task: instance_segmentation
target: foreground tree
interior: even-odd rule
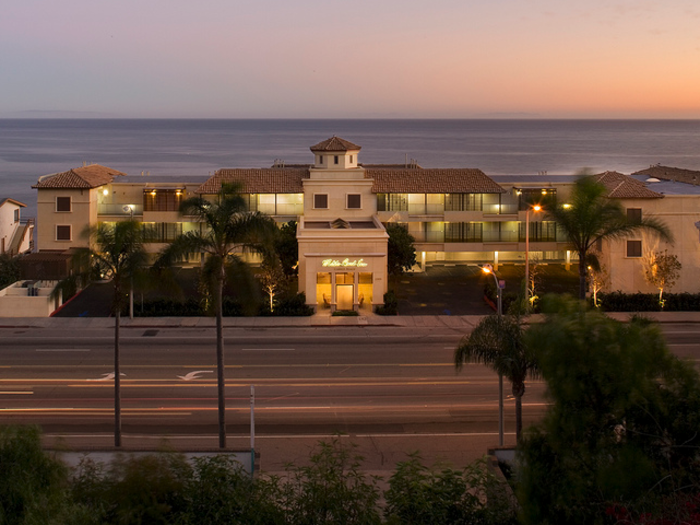
[[[270,313],[274,311],[275,297],[281,293],[286,289],[287,283],[283,269],[279,259],[275,256],[267,256],[262,261],[258,277],[264,293],[268,295]]]
[[[664,223],[653,218],[644,218],[638,221],[630,220],[619,202],[607,197],[608,189],[591,175],[585,175],[577,178],[567,203],[559,203],[555,206],[547,206],[546,211],[548,218],[554,221],[566,234],[569,242],[577,253],[579,258],[579,299],[585,299],[587,266],[598,268],[599,263],[592,249],[597,242],[623,238],[640,231],[646,231],[656,235],[666,242],[673,242],[673,236]]]
[[[68,468],[54,455],[43,450],[38,427],[0,427],[0,524],[34,524],[61,525],[69,523],[78,525],[92,523],[89,510],[73,502],[70,496]]]
[[[533,378],[538,376],[539,371],[537,363],[533,353],[525,343],[523,335],[523,323],[520,315],[492,315],[483,318],[470,334],[462,339],[454,354],[455,368],[460,371],[464,363],[483,363],[505,378],[511,383],[513,395],[515,399],[516,425],[516,435],[519,442],[522,429],[522,397],[525,392],[525,380],[529,377]]]
[[[296,237],[297,225],[297,221],[290,221],[283,224],[279,229],[278,234],[275,240],[275,251],[284,271],[285,276],[291,277],[297,274],[298,270],[298,242]]]
[[[416,263],[416,254],[414,244],[415,240],[413,236],[409,233],[407,228],[399,224],[394,223],[390,223],[386,225],[386,230],[389,236],[388,245],[388,273],[393,276],[398,276],[411,269]]]
[[[207,282],[211,282],[213,289],[212,298],[216,314],[216,338],[219,444],[220,448],[226,448],[225,393],[223,319],[223,289],[227,279],[227,269],[246,266],[241,256],[246,253],[270,254],[277,231],[274,221],[269,217],[258,212],[247,211],[245,201],[238,192],[239,188],[235,185],[223,184],[213,202],[201,197],[194,197],[181,202],[180,211],[182,215],[193,216],[202,224],[204,229],[200,231],[190,231],[180,236],[162,252],[157,263],[159,267],[170,266],[188,256],[202,254],[204,258],[203,272]]]
[[[659,304],[662,310],[665,303],[663,296],[664,291],[673,287],[679,277],[682,266],[675,254],[669,254],[666,249],[664,252],[653,252],[648,255],[644,264],[644,272],[645,280],[659,290]]]
[[[535,348],[550,404],[542,423],[526,433],[519,447],[519,497],[528,523],[546,524],[565,523],[576,524],[607,523],[616,508],[625,507],[630,523],[643,513],[666,518],[669,498],[677,502],[687,501],[700,493],[700,378],[692,366],[679,360],[670,353],[659,329],[648,320],[634,317],[629,323],[615,321],[579,302],[548,298],[544,308],[549,311],[544,322],[531,326],[525,334],[526,343]],[[674,507],[681,514],[683,503]]]
[[[90,248],[80,248],[76,250],[73,263],[76,270],[69,278],[59,282],[53,294],[61,293],[65,297],[69,297],[75,290],[84,288],[96,280],[110,280],[112,285],[112,311],[115,320],[114,333],[114,383],[115,423],[114,434],[116,448],[121,446],[120,335],[121,312],[126,303],[127,291],[133,293],[133,282],[139,279],[147,269],[148,257],[144,245],[149,239],[150,231],[134,220],[114,223],[102,223],[83,232],[83,236],[88,238]]]
[[[0,290],[19,280],[20,276],[19,265],[19,256],[13,256],[8,253],[0,254]]]

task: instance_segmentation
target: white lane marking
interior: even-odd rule
[[[112,373],[108,373],[102,374],[103,376],[102,378],[96,379],[89,379],[86,381],[105,381],[112,380],[115,378],[115,374],[113,371]],[[120,377],[122,376],[126,376],[126,374],[124,373],[120,373]]]
[[[418,438],[441,437],[451,437],[460,438],[468,436],[497,436],[499,432],[455,432],[453,433],[404,433],[350,434],[304,434],[256,435],[256,439],[264,440],[283,439],[310,439],[333,438],[349,439],[356,438]],[[61,434],[60,437],[65,438],[98,438],[113,439],[113,434],[101,433],[93,434]],[[217,438],[198,434],[193,434],[189,435],[168,435],[167,440],[187,440],[207,438],[213,441]],[[158,435],[128,434],[129,437],[134,439],[155,440],[163,441],[163,436]],[[228,437],[232,439],[249,439],[249,435],[237,435],[228,433]],[[48,434],[44,434],[44,438],[55,438],[59,435]],[[515,432],[505,432],[504,435],[509,435],[514,436]]]
[[[33,395],[33,391],[0,391],[0,395]]]
[[[293,351],[296,349],[292,348],[243,348],[240,350],[245,351]]]
[[[194,371],[189,373],[184,376],[175,376],[185,381],[191,381],[195,379],[202,379],[197,374],[212,373],[214,372],[211,370],[201,370],[199,371]]]
[[[90,349],[36,349],[36,352],[89,352],[92,350]]]

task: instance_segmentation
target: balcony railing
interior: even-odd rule
[[[518,210],[518,204],[501,204],[484,204],[483,209],[484,214],[498,215],[507,214],[517,214]]]
[[[411,235],[415,238],[416,242],[441,243],[496,243],[500,242],[507,243],[525,242],[525,238],[520,236],[518,231],[481,231],[466,232],[462,234],[452,234],[446,235],[444,231],[418,232],[412,230]],[[543,242],[556,242],[556,235],[530,235],[530,243]]]
[[[131,216],[132,214],[135,216],[139,216],[143,215],[143,210],[144,208],[142,204],[98,204],[98,214],[105,215]]]

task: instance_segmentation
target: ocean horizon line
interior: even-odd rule
[[[512,116],[474,117],[142,117],[98,116],[0,116],[0,121],[13,121],[17,120],[26,121],[57,121],[62,120],[77,121],[101,120],[128,121],[234,121],[240,122],[251,121],[288,121],[305,122],[334,121],[354,122],[375,121],[424,121],[446,122],[489,121],[505,121],[582,122],[700,122],[700,118],[696,117],[537,117],[533,116],[521,117]]]

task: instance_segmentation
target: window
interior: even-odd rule
[[[56,241],[71,241],[71,225],[56,225]]]
[[[178,189],[150,189],[144,190],[143,197],[144,211],[150,212],[153,211],[178,211],[181,202],[183,198],[183,191]]]
[[[14,222],[19,222],[20,220],[20,211],[19,209],[15,209],[14,212]]]
[[[640,223],[642,219],[642,209],[640,208],[628,208],[627,211],[627,218],[628,222],[633,223]]]
[[[642,240],[631,240],[627,242],[627,257],[642,257]]]
[[[349,161],[352,165],[354,157],[353,155],[352,155],[351,156],[350,154]]]
[[[319,154],[318,161],[319,164],[323,164],[323,157],[324,156],[320,155]]]
[[[328,195],[326,194],[315,194],[314,197],[314,208],[317,209],[327,209],[328,207]]]
[[[71,212],[71,197],[56,197],[56,212]]]
[[[361,195],[359,194],[348,194],[347,197],[347,208],[350,209],[361,209]]]
[[[340,156],[336,155],[334,157],[334,164],[339,164],[339,157]]]

